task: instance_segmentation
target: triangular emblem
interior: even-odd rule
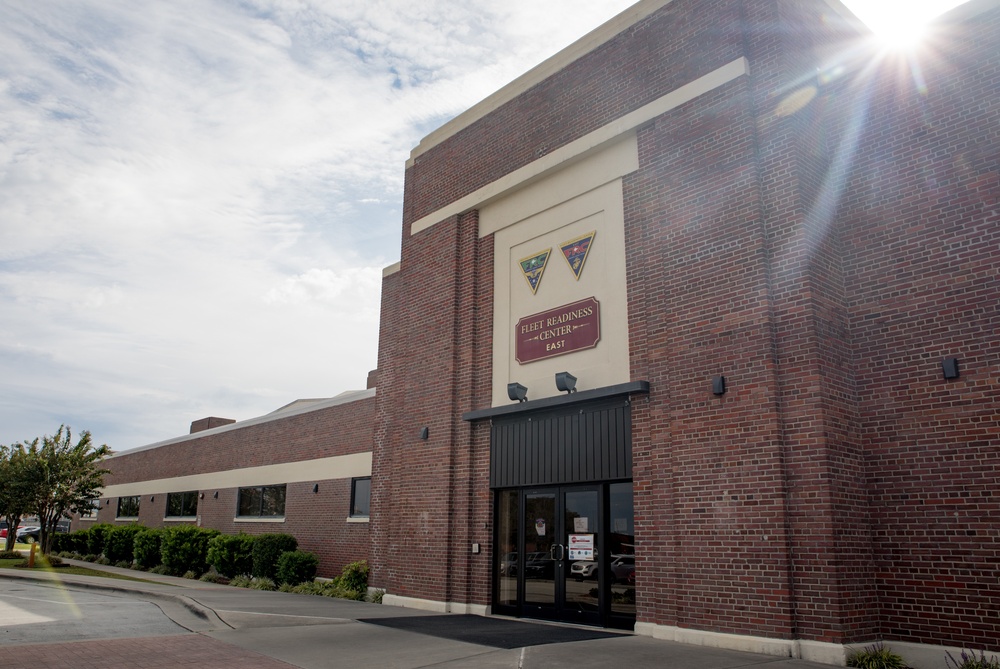
[[[519,265],[524,276],[534,295],[539,285],[548,260],[551,254],[551,248],[520,260]]]
[[[596,234],[596,230],[592,232],[559,245],[565,258],[578,281],[582,273],[591,246]]]

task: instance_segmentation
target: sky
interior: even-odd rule
[[[170,0],[0,0],[0,445],[52,434],[64,423],[119,451],[186,434],[192,421],[209,415],[243,420],[268,413],[298,398],[328,397],[365,386],[368,371],[376,367],[381,272],[399,258],[403,170],[410,150],[429,132],[633,4],[633,0],[421,0]],[[894,10],[897,3],[853,0],[858,16],[877,28],[877,9],[889,11],[889,24],[959,4],[959,0],[907,2],[904,14]]]

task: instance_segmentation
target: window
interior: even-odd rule
[[[100,499],[91,499],[89,504],[81,508],[79,515],[80,519],[96,518],[101,504]]]
[[[187,491],[189,492],[171,493],[167,494],[166,516],[171,517],[193,517],[197,515],[198,499],[198,491]]]
[[[126,497],[119,497],[118,501],[117,514],[117,518],[134,518],[139,516],[140,496],[128,496]]]
[[[368,476],[367,478],[358,478],[352,480],[352,488],[351,509],[350,513],[351,517],[368,517],[370,512],[370,494],[371,480]]]
[[[286,489],[286,485],[277,485],[273,486],[264,486],[239,488],[238,516],[261,517],[284,517]]]

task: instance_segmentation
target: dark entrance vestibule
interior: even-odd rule
[[[630,394],[648,392],[647,382],[634,383],[465,414],[467,420],[491,418],[490,486],[494,492],[494,532],[492,610],[498,614],[549,619],[592,625],[632,629],[635,621],[635,554],[632,479]]]

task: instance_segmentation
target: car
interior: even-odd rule
[[[40,526],[26,526],[24,527],[19,527],[16,532],[16,539],[17,543],[34,543],[39,540]]]
[[[548,552],[532,552],[527,554],[524,566],[524,570],[525,578],[552,578],[554,571],[554,564]]]
[[[588,560],[582,560],[573,563],[571,566],[571,574],[578,580],[590,579],[592,578],[596,579],[598,574],[598,566],[597,562]]]
[[[612,583],[619,583],[634,584],[635,580],[635,555],[617,555],[611,565],[612,579]]]

